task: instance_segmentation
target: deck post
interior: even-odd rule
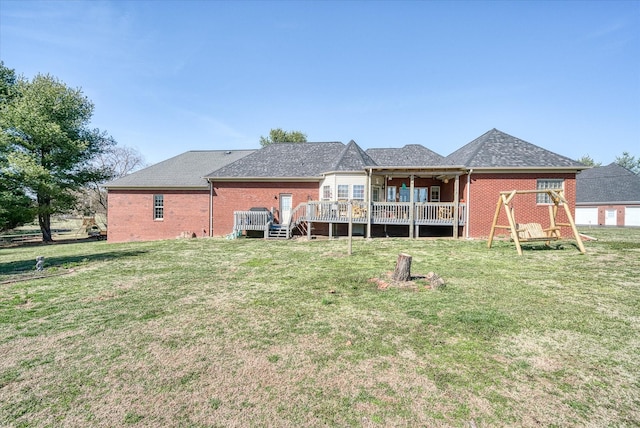
[[[307,227],[307,239],[311,241],[311,234],[312,224],[310,220],[312,217],[311,205],[308,200],[307,205],[306,213]]]
[[[453,219],[453,238],[457,239],[459,236],[459,179],[459,175],[456,174],[454,184],[454,196]]]
[[[351,201],[349,201],[348,206],[348,254],[352,256],[352,243],[353,229],[353,225],[352,216],[353,206]]]
[[[414,238],[414,213],[415,209],[414,190],[414,176],[412,173],[410,176],[410,195],[409,218],[409,238]]]
[[[372,170],[373,169],[369,168],[367,176],[367,187],[368,193],[366,199],[368,202],[368,208],[366,212],[367,216],[367,230],[366,235],[367,239],[371,239],[371,221],[373,205],[372,200],[372,183],[371,185]]]

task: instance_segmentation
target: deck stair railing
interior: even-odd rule
[[[287,238],[290,238],[294,229],[297,228],[303,236],[307,233],[307,203],[301,203],[291,212],[289,222],[287,226],[288,233]]]

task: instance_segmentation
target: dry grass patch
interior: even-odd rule
[[[46,255],[49,269],[75,268],[76,274],[3,285],[0,289],[0,354],[8,356],[0,361],[0,426],[308,426],[502,426],[634,426],[640,421],[639,344],[640,291],[635,280],[640,267],[636,246],[640,231],[589,230],[600,239],[587,243],[587,256],[564,244],[552,249],[529,249],[519,258],[510,242],[497,242],[490,251],[482,241],[426,240],[355,240],[353,256],[346,256],[346,240],[287,241],[201,239],[113,245],[102,242],[73,245],[14,248],[0,252],[0,279],[32,265],[35,253]],[[399,252],[413,255],[412,272],[437,272],[447,279],[447,287],[437,290],[378,289],[370,280],[392,269]]]

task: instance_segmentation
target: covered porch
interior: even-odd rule
[[[349,224],[366,226],[363,234],[371,239],[374,226],[383,225],[386,231],[388,226],[408,226],[408,238],[420,236],[420,228],[451,227],[451,236],[457,238],[460,233],[459,228],[466,225],[468,216],[467,206],[461,197],[460,176],[466,173],[465,169],[454,167],[426,168],[422,167],[404,167],[384,168],[370,167],[358,178],[353,175],[327,174],[319,186],[319,200],[311,199],[300,203],[283,217],[280,224],[275,224],[272,216],[245,211],[234,211],[234,232],[249,230],[264,230],[265,237],[274,236],[276,228],[280,237],[286,233],[288,239],[297,228],[298,234],[305,234],[310,238],[313,230],[318,224],[329,225],[322,228],[332,237],[334,225]],[[320,199],[334,195],[344,199]]]

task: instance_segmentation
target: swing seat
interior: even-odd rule
[[[542,227],[539,223],[516,224],[516,231],[518,235],[518,239],[522,242],[539,241],[543,241],[558,240],[560,227],[552,227],[544,229]]]

